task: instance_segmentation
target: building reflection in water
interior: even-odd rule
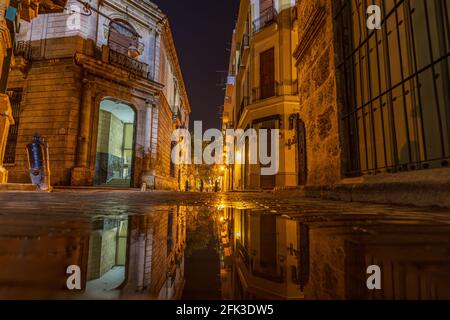
[[[423,213],[397,213],[391,216],[368,213],[300,213],[286,210],[284,215],[261,211],[219,207],[157,206],[144,215],[129,215],[124,211],[111,215],[93,216],[56,213],[51,215],[23,214],[0,214],[0,299],[53,299],[58,298],[83,299],[236,299],[450,299],[450,225],[445,215],[430,217]],[[366,285],[368,275],[366,271],[369,265],[378,265],[381,269],[381,290],[369,290]],[[81,290],[68,290],[66,269],[72,265],[80,266],[81,273]]]
[[[93,219],[83,218],[70,218],[58,216],[37,216],[27,215],[11,217],[0,216],[0,299],[50,299],[57,298],[90,299],[177,299],[181,296],[184,284],[184,254],[186,239],[186,207],[175,206],[154,209],[151,214],[130,216],[122,215],[97,217]],[[82,290],[68,290],[66,283],[68,277],[66,273],[67,267],[73,265],[80,266]]]
[[[222,290],[224,298],[229,299],[422,299],[450,299],[450,227],[448,223],[426,222],[400,218],[396,220],[380,219],[362,220],[339,217],[324,219],[304,219],[252,211],[227,208],[217,222],[222,254]],[[366,283],[369,276],[366,268],[371,265],[378,265],[381,269],[381,290],[369,290]]]
[[[299,227],[296,221],[272,214],[254,214],[249,210],[243,210],[225,209],[224,217],[220,218],[222,225],[220,232],[223,251],[223,270],[222,274],[223,290],[225,297],[229,299],[301,299],[305,297],[301,289],[300,266],[300,256]]]

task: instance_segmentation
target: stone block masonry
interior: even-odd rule
[[[73,58],[67,58],[32,62],[33,66],[25,79],[19,71],[12,72],[9,82],[9,90],[23,90],[20,114],[20,124],[17,140],[15,163],[10,165],[10,182],[28,182],[28,167],[26,149],[26,145],[30,142],[33,135],[38,132],[45,138],[49,145],[52,176],[52,185],[70,185],[70,171],[74,163],[77,138],[80,93],[80,70],[73,63]]]
[[[299,43],[294,55],[297,60],[299,85],[300,111],[300,118],[305,122],[306,130],[306,140],[307,152],[308,184],[332,184],[340,180],[340,147],[336,95],[335,65],[334,60],[332,6],[331,1],[301,1],[298,5],[299,39]]]

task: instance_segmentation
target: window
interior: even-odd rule
[[[128,22],[118,19],[111,21],[110,26],[109,32],[108,45],[112,50],[120,53],[125,55],[129,55],[130,48],[135,48],[137,51],[139,47],[139,36],[135,30]]]
[[[254,20],[253,25],[254,33],[258,32],[263,28],[271,24],[276,21],[277,16],[277,12],[274,7],[274,1],[272,0],[260,0],[259,7],[259,16],[258,18]]]
[[[175,163],[174,163],[171,158],[170,165],[170,175],[171,177],[175,177],[176,171]],[[171,144],[171,151],[172,153],[177,144],[175,141],[172,141]]]
[[[274,54],[274,47],[260,54],[260,86],[259,99],[264,99],[272,97],[275,95],[275,67],[274,63],[275,59]]]
[[[369,173],[392,172],[447,166],[450,155],[450,82],[449,76],[450,54],[450,4],[444,0],[427,1],[423,0],[392,0],[376,1],[382,10],[382,29],[373,31],[366,27],[366,9],[369,4],[367,0],[334,0],[335,31],[339,40],[337,45],[338,55],[337,65],[341,96],[344,106],[342,114],[347,159],[346,166],[347,175],[356,175]]]
[[[273,0],[260,0],[260,16],[264,15],[267,11],[272,9],[274,5]]]
[[[4,164],[15,164],[16,148],[18,135],[19,123],[20,107],[22,99],[22,90],[11,90],[7,92],[9,97],[15,124],[10,127],[6,146],[5,151]]]

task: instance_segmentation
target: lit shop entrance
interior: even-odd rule
[[[113,99],[104,99],[100,105],[95,170],[94,184],[97,186],[120,187],[127,188],[131,186],[133,175],[133,168],[136,113],[130,105]]]

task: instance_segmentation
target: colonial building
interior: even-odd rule
[[[145,183],[148,187],[160,189],[179,189],[182,170],[174,166],[170,160],[171,135],[174,128],[188,125],[190,108],[168,20],[158,7],[149,1],[124,1],[112,0],[87,2],[76,0],[70,0],[63,12],[39,17],[30,23],[22,25],[18,38],[19,42],[25,50],[23,66],[12,71],[9,78],[8,91],[15,117],[15,125],[11,128],[6,149],[4,165],[9,172],[9,182],[28,182],[26,145],[35,133],[39,133],[49,144],[52,185],[57,186],[90,186],[137,187]]]
[[[281,0],[277,1],[269,0],[245,0],[241,2],[237,23],[233,35],[226,97],[224,105],[223,128],[246,129],[250,128],[259,129],[280,129],[281,137],[279,148],[279,167],[278,174],[269,176],[260,175],[260,165],[240,164],[229,166],[225,180],[225,189],[272,189],[276,187],[296,186],[301,178],[297,174],[297,153],[294,144],[295,132],[290,129],[291,115],[298,111],[299,102],[298,93],[297,74],[292,53],[298,40],[297,30],[293,8],[295,3],[289,0]],[[247,160],[251,157],[249,148],[245,148],[245,154],[240,154],[240,150],[236,151],[237,156]]]
[[[224,294],[231,300],[264,300],[268,299],[283,300],[305,299],[303,291],[304,283],[302,277],[307,268],[301,264],[300,251],[303,259],[307,248],[303,247],[303,239],[300,241],[300,225],[297,221],[280,216],[268,214],[257,214],[248,210],[239,210],[226,207],[220,225],[224,258],[224,268],[223,273],[228,276],[222,278]]]
[[[4,268],[0,272],[0,295],[3,299],[10,297],[21,299],[36,297],[77,299],[115,299],[119,298],[132,299],[138,298],[167,300],[180,298],[184,287],[184,254],[186,247],[186,207],[176,206],[154,207],[151,214],[134,216],[114,215],[99,219],[66,217],[64,224],[60,224],[52,218],[40,222],[42,228],[30,237],[29,230],[26,226],[31,216],[12,223],[17,236],[12,236],[3,230],[7,225],[12,226],[3,220],[0,226],[1,249],[0,260]],[[67,277],[66,271],[69,266],[78,266],[80,270],[80,290],[67,290]],[[34,249],[24,253],[16,250],[25,244]],[[72,231],[71,237],[65,237],[62,228],[69,227]],[[46,231],[51,227],[56,233],[49,235]],[[44,250],[47,254],[45,259],[41,259]],[[16,279],[17,283],[12,283],[10,279]],[[28,262],[23,264],[23,258]]]
[[[16,35],[20,28],[20,20],[29,22],[40,14],[62,12],[66,4],[67,0],[50,0],[46,1],[38,0],[29,0],[23,1],[11,0],[2,0],[0,3],[0,69],[1,73],[0,80],[0,183],[7,183],[8,176],[8,172],[3,166],[4,156],[10,125],[14,125],[14,119],[8,95],[5,94],[7,86],[8,78],[11,66],[17,65],[21,65],[21,58],[25,48],[16,42]]]
[[[223,117],[224,127],[248,128],[255,124],[255,116],[281,129],[280,142],[280,173],[269,183],[261,183],[266,179],[253,174],[251,166],[230,166],[227,185],[229,189],[304,185],[313,194],[341,193],[340,198],[365,200],[418,202],[417,196],[429,204],[449,204],[441,185],[448,185],[450,178],[449,162],[450,154],[450,85],[448,26],[450,22],[448,2],[441,0],[432,2],[414,1],[375,1],[381,10],[381,29],[370,30],[367,25],[369,3],[362,1],[330,1],[322,0],[298,1],[289,14],[279,8],[281,1],[261,1],[243,1],[233,39],[230,73]],[[280,90],[260,89],[269,87],[264,80],[278,82],[298,84],[298,90],[282,89],[293,95],[280,94]],[[405,193],[399,184],[409,184],[425,190]],[[287,57],[288,53],[294,58],[294,74],[290,74],[291,60]],[[368,192],[366,186],[376,186],[380,192]],[[275,55],[268,51],[272,45]]]

